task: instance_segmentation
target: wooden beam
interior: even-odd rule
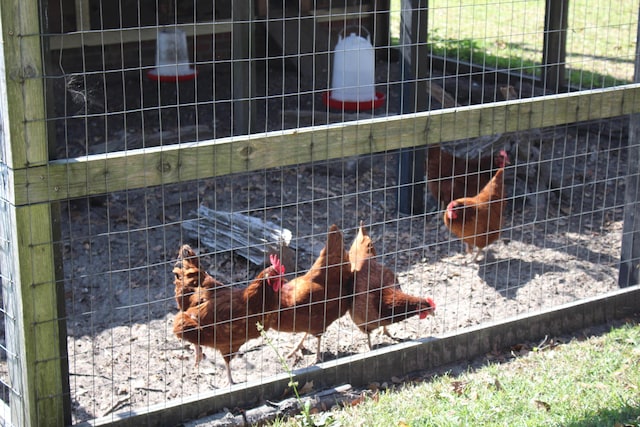
[[[618,283],[620,287],[627,287],[640,283],[640,172],[638,168],[640,161],[640,113],[631,115],[629,130],[628,149],[627,153],[628,159],[628,167],[625,190],[625,203],[620,267]],[[636,39],[636,47],[634,81],[640,84],[640,27],[638,27]],[[638,13],[640,18],[640,9]]]
[[[402,0],[401,44],[406,47],[402,51],[410,55],[404,57],[405,65],[403,69],[403,92],[404,104],[402,108],[402,113],[414,113],[428,110],[430,101],[427,85],[429,74],[428,62],[424,60],[428,55],[427,37],[428,17],[428,0],[423,0]],[[398,168],[399,183],[398,196],[398,212],[408,215],[425,213],[424,197],[425,193],[425,150],[404,149],[400,152]]]
[[[251,171],[412,147],[455,140],[619,116],[640,112],[640,83],[618,87],[479,105],[380,118],[262,134],[205,141],[53,161],[45,165],[15,170],[16,204],[39,203],[180,182]]]
[[[140,27],[105,29],[91,29],[89,21],[84,16],[76,25],[84,24],[83,31],[76,31],[49,35],[49,46],[51,50],[78,48],[84,46],[100,46],[113,44],[136,43],[157,39],[157,32],[163,27]],[[190,37],[223,33],[231,33],[234,23],[230,20],[217,20],[206,22],[184,23],[171,24],[171,27],[181,29]],[[315,22],[343,21],[357,13],[369,13],[369,7],[362,4],[362,8],[358,6],[353,6],[342,8],[337,11],[333,9],[324,9],[316,10],[314,16]],[[381,22],[381,32],[385,15],[376,15]],[[88,0],[77,0],[82,3]],[[262,3],[266,2],[258,2],[258,6]],[[380,35],[382,41],[384,35]]]
[[[91,29],[90,11],[89,0],[75,0],[76,27],[78,31],[87,31]]]
[[[391,46],[390,29],[390,0],[373,0],[374,26],[374,31],[373,42],[375,47],[380,47],[384,48]],[[386,59],[387,54],[386,49],[381,49],[384,54],[383,59]]]
[[[232,38],[232,70],[233,130],[235,135],[245,135],[251,132],[251,122],[253,117],[251,105],[256,103],[253,99],[255,92],[255,64],[253,60],[253,50],[254,24],[252,20],[254,0],[232,2],[232,19],[233,23]]]
[[[63,324],[64,311],[60,311],[60,283],[56,281],[54,229],[49,203],[23,207],[15,206],[14,181],[16,171],[33,166],[48,164],[47,124],[44,91],[39,1],[3,0],[0,8],[2,35],[2,74],[0,78],[0,142],[3,154],[0,167],[2,189],[0,237],[3,241],[0,268],[2,272],[3,307],[5,311],[5,327],[8,355],[7,360],[11,390],[9,398],[10,418],[7,423],[23,426],[53,426],[66,425],[71,422],[71,413],[68,384],[66,331]]]
[[[158,32],[162,30],[163,26],[157,27],[130,28],[95,30],[90,30],[50,35],[49,49],[54,50],[76,48],[84,46],[100,46],[112,44],[137,43],[144,41],[156,40]],[[232,26],[231,21],[217,21],[213,22],[204,22],[185,24],[176,24],[169,27],[184,30],[188,38],[197,36],[231,32]]]
[[[543,71],[544,79],[547,88],[557,93],[566,87],[566,50],[569,0],[546,0],[543,49]]]

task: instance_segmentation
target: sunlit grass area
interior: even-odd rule
[[[476,370],[471,369],[460,374],[448,373],[420,382],[402,385],[395,389],[377,393],[359,404],[335,410],[323,417],[317,426],[490,426],[640,426],[640,326],[633,321],[601,336],[577,337],[563,345],[553,341],[546,341],[530,349],[524,347],[512,349],[512,361],[502,364],[489,363]],[[311,425],[298,418],[274,422],[276,426]]]
[[[460,1],[432,0],[429,3],[428,20],[429,47],[433,54],[471,62],[493,68],[506,69],[539,76],[542,59],[545,2],[533,0],[510,1],[464,0]],[[573,0],[569,3],[567,42],[567,67],[571,84],[584,88],[593,88],[623,84],[632,81],[636,40],[639,0],[612,2],[601,0]],[[401,0],[392,0],[392,34],[394,41],[399,40]]]

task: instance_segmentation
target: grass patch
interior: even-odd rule
[[[433,0],[429,2],[428,21],[428,40],[430,49],[433,54],[466,61],[499,69],[517,71],[539,76],[542,59],[544,21],[544,1],[509,1],[463,0],[454,2],[447,0]],[[567,43],[567,68],[569,81],[572,85],[584,88],[595,88],[619,85],[632,81],[639,0],[624,2],[612,2],[601,0],[572,0],[569,5]],[[398,43],[400,21],[400,0],[391,0],[392,39]]]
[[[331,423],[325,425],[356,426],[457,426],[464,425],[507,426],[640,426],[640,325],[634,323],[615,328],[605,335],[580,339],[545,350],[535,350],[506,364],[492,364],[458,376],[443,375],[426,382],[403,386],[396,390],[384,392],[376,399],[370,399],[357,406],[334,411],[328,419]],[[275,427],[296,425],[294,420],[275,422]]]

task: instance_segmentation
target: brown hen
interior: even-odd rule
[[[177,305],[180,310],[185,310],[191,307],[199,304],[209,298],[209,291],[218,286],[222,286],[222,283],[218,281],[207,273],[205,270],[200,268],[199,257],[188,244],[184,244],[178,252],[178,260],[173,268],[175,289],[175,297]]]
[[[221,352],[225,362],[229,385],[234,383],[229,365],[232,358],[237,355],[239,349],[246,341],[261,336],[256,324],[260,322],[264,325],[266,316],[278,307],[279,299],[278,293],[284,282],[284,269],[277,256],[271,255],[271,265],[262,271],[248,286],[241,288],[223,285],[215,280],[215,286],[197,290],[191,297],[198,295],[201,301],[179,312],[174,319],[173,333],[179,338],[192,343],[195,347],[197,366],[204,356],[200,346],[206,346],[214,348]],[[202,273],[190,268],[190,273],[194,277],[200,277]],[[209,283],[206,276],[211,277],[205,273],[204,283]]]
[[[505,204],[504,195],[504,168],[500,168],[494,176],[476,196],[457,199],[449,203],[444,214],[444,223],[452,233],[463,240],[469,253],[478,248],[472,261],[476,261],[479,254],[487,246],[500,238]]]
[[[497,155],[483,157],[479,159],[470,159],[457,157],[441,149],[440,145],[435,144],[428,147],[427,171],[427,185],[432,196],[444,206],[448,205],[451,201],[459,198],[475,196],[490,181],[495,169],[504,167],[509,164],[509,157],[505,150],[500,150]]]
[[[354,293],[352,306],[350,310],[351,317],[360,330],[367,334],[368,344],[371,350],[371,332],[382,326],[384,334],[391,336],[385,327],[418,314],[421,320],[435,312],[435,302],[430,298],[424,298],[410,295],[403,292],[393,271],[385,267],[376,261],[376,253],[371,239],[364,228],[362,221],[357,235],[349,251],[349,258],[354,276]]]
[[[328,233],[326,245],[308,272],[291,280],[282,286],[280,297],[280,307],[279,312],[269,318],[267,326],[282,332],[287,332],[291,333],[304,332],[304,337],[288,356],[295,354],[302,346],[307,334],[315,335],[318,339],[316,353],[316,361],[321,359],[320,351],[321,337],[330,324],[345,314],[350,307],[352,291],[352,275],[347,254],[344,248],[343,235],[336,225],[332,225]]]

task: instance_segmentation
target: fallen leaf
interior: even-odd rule
[[[551,407],[552,406],[548,403],[540,400],[534,399],[532,401],[537,408],[543,410],[548,411],[546,412],[550,411]]]
[[[409,423],[408,425],[404,420],[403,422],[402,420],[398,422],[398,427],[409,427]]]
[[[365,397],[364,393],[358,397],[350,402],[350,406],[352,406],[353,407],[361,404],[364,403],[365,399]]]
[[[512,350],[518,352],[522,351],[523,350],[528,350],[528,346],[526,344],[520,343],[512,346]]]
[[[313,381],[309,381],[304,384],[304,386],[299,390],[299,394],[305,394],[310,393],[313,389],[314,385]]]
[[[455,381],[451,383],[454,393],[455,393],[460,396],[460,395],[464,394],[466,387],[468,384],[468,382],[460,381]]]
[[[366,392],[362,392],[359,396],[350,402],[350,406],[355,406],[359,405],[363,403],[367,400],[367,394]],[[379,396],[377,392],[371,396],[371,401],[372,399],[375,403],[379,400]]]

